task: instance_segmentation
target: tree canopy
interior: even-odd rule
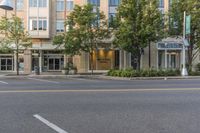
[[[65,24],[68,30],[63,34],[59,35],[54,38],[54,44],[58,45],[63,44],[64,44],[65,53],[68,54],[74,55],[76,54],[80,54],[81,51],[83,51],[90,54],[90,66],[93,73],[93,52],[98,48],[98,44],[100,44],[102,40],[109,37],[108,23],[103,12],[100,12],[98,8],[90,4],[86,4],[88,5],[78,6],[80,5],[75,5],[74,10],[67,17]],[[59,41],[62,40],[64,41]]]
[[[172,36],[182,36],[183,34],[183,26],[184,14],[183,16],[184,11],[186,11],[186,15],[191,15],[191,33],[190,35],[186,35],[186,37],[189,41],[190,42],[190,46],[188,48],[188,58],[189,56],[188,62],[191,68],[192,64],[192,62],[197,56],[198,51],[199,53],[200,43],[200,24],[199,26],[200,18],[200,1],[198,0],[173,0],[170,7],[169,14],[169,35]]]
[[[28,33],[29,32],[25,31],[22,20],[18,17],[14,15],[10,18],[2,17],[0,20],[0,33],[2,37],[1,44],[2,48],[8,49],[14,51],[16,51],[17,59],[16,58],[17,70],[17,76],[19,73],[19,64],[18,57],[19,49],[26,49],[26,48],[31,46],[32,43]],[[11,45],[14,44],[14,46]]]
[[[147,46],[148,42],[153,42],[159,40],[163,35],[163,31],[164,27],[163,22],[163,16],[161,12],[159,11],[158,6],[158,1],[156,0],[122,0],[121,3],[117,9],[117,25],[118,25],[115,31],[115,42],[114,40],[115,45],[128,52],[129,52],[137,58],[137,69],[139,69],[140,65],[141,49],[145,48]]]

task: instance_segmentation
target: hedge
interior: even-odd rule
[[[155,77],[170,76],[180,76],[181,72],[180,74],[180,70],[152,70],[154,69],[150,70],[139,70],[141,71],[134,70],[130,68],[128,69],[122,70],[118,70],[112,69],[108,71],[107,75],[109,76],[124,77]]]
[[[123,70],[119,70],[113,69],[109,70],[107,74],[109,76],[124,77],[156,77],[171,76],[179,76],[181,75],[181,71],[179,69],[175,70],[171,69],[167,70],[153,70],[155,69],[147,70],[142,70],[138,71],[131,68],[130,68]],[[190,71],[189,74],[191,76],[200,76],[200,72],[196,72]]]

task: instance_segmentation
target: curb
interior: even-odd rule
[[[12,76],[4,75],[0,75],[0,79],[16,79],[33,78],[65,78],[63,79],[70,78],[79,78],[96,79],[113,80],[162,80],[175,79],[179,80],[184,79],[200,79],[200,76],[190,76],[180,77],[182,76],[175,77],[171,76],[173,77],[133,77],[129,78],[125,77],[116,77],[101,75],[26,75]]]

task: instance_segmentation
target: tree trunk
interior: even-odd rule
[[[93,61],[93,50],[90,54],[90,65],[91,71],[91,75],[93,75],[93,71],[94,67],[93,64],[94,66]]]
[[[151,69],[151,43],[150,45],[151,42],[149,40],[149,69]]]
[[[17,75],[19,75],[19,51],[18,44],[16,44],[17,49],[16,50],[16,65],[17,71]]]
[[[193,54],[192,53],[193,49],[192,45],[188,47],[188,64],[186,60],[186,64],[187,64],[189,65],[185,67],[189,67],[187,68],[189,72],[190,70],[191,72],[192,67],[192,63],[193,57],[192,59]]]

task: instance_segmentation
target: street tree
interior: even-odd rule
[[[20,49],[26,49],[26,48],[31,46],[32,45],[31,38],[30,38],[28,33],[24,28],[23,24],[22,19],[14,15],[10,18],[2,17],[0,20],[0,33],[2,37],[1,44],[2,47],[9,50],[10,51],[16,51],[16,59],[17,75],[19,75],[19,53]]]
[[[159,11],[158,6],[158,1],[156,0],[122,0],[121,3],[117,9],[117,25],[118,25],[114,33],[115,37],[114,44],[126,51],[129,52],[136,58],[137,62],[137,67],[138,71],[140,68],[141,50],[143,50],[149,44],[150,47],[150,42],[154,42],[158,40],[163,36],[163,32],[162,30],[164,29],[163,24],[163,16],[161,12]]]
[[[98,8],[93,5],[89,4],[81,6],[75,4],[74,10],[67,17],[67,18],[65,23],[68,30],[64,33],[61,35],[56,36],[54,39],[55,44],[59,45],[63,44],[65,51],[66,54],[73,54],[71,55],[79,54],[83,52],[89,53],[90,57],[90,67],[93,73],[94,66],[93,61],[94,51],[98,48],[98,44],[100,44],[102,40],[103,40],[110,37],[110,33],[108,29],[108,23],[105,16],[103,12],[100,12]]]
[[[173,36],[178,37],[183,36],[183,31],[184,11],[186,11],[187,15],[191,15],[191,33],[187,35],[186,36],[186,37],[189,41],[190,46],[188,48],[188,61],[189,69],[191,70],[194,59],[198,56],[198,54],[200,51],[200,24],[199,26],[200,18],[200,10],[199,5],[200,7],[200,1],[198,0],[173,0],[170,7],[171,7],[169,11],[169,29],[168,31],[170,36]]]

